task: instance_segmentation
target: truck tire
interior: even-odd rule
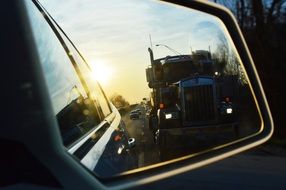
[[[168,150],[165,148],[161,148],[163,149],[159,149],[159,158],[160,162],[167,161],[168,159]]]
[[[153,115],[151,117],[150,115],[149,122],[149,128],[151,132],[152,130],[153,139],[156,144],[157,142],[156,143],[157,139],[156,141],[157,136],[156,138],[156,133],[158,130],[158,121],[157,116]]]
[[[239,126],[240,125],[236,124],[232,127],[234,128],[234,132],[235,138],[239,138],[240,136],[240,131]]]
[[[166,133],[159,133],[157,140],[157,143],[159,150],[160,161],[164,161],[168,160],[168,142],[167,144],[168,140],[167,142],[168,138],[168,134]]]

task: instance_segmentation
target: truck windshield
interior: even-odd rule
[[[164,75],[164,81],[169,83],[173,83],[185,78],[192,76],[196,74],[207,75],[211,75],[211,77],[214,73],[214,66],[213,61],[204,57],[202,58],[204,59],[199,59],[197,56],[194,60],[189,54],[188,56],[180,58],[174,59],[175,58],[163,60],[162,67]]]

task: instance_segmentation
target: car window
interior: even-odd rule
[[[89,93],[93,100],[97,101],[98,102],[100,106],[99,105],[100,110],[104,117],[107,117],[111,112],[110,106],[104,93],[100,85],[95,79],[86,64],[82,59],[78,53],[75,49],[72,49],[72,54],[75,58],[77,61],[78,66],[80,71],[83,73],[83,77],[87,84],[88,90],[89,88]],[[71,43],[70,45],[69,43],[69,47],[72,47]]]
[[[107,116],[111,113],[111,109],[106,97],[100,85],[96,80],[94,76],[92,76],[93,74],[90,69],[86,62],[79,53],[78,51],[62,31],[57,25],[58,24],[54,23],[58,30],[65,43],[68,47],[69,51],[69,55],[73,57],[74,58],[79,69],[82,74],[83,79],[86,81],[87,86],[89,93],[96,105],[98,105],[98,108],[104,118]]]
[[[28,3],[27,5],[29,9],[29,16],[31,17],[32,27],[41,64],[51,100],[54,113],[59,123],[64,145],[69,146],[89,132],[93,128],[100,123],[99,115],[95,106],[89,98],[75,69],[62,45],[53,31],[42,15],[32,3]]]

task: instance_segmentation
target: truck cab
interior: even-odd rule
[[[149,47],[151,66],[146,69],[146,75],[149,88],[152,90],[151,97],[153,103],[151,113],[149,119],[149,127],[153,133],[155,142],[159,145],[160,149],[167,148],[170,144],[168,141],[170,136],[187,137],[189,132],[195,129],[202,128],[207,128],[218,127],[223,125],[236,126],[238,122],[237,118],[238,108],[236,99],[238,95],[237,76],[233,75],[223,75],[216,64],[212,59],[209,51],[203,50],[198,50],[189,55],[184,55],[168,56],[157,59],[153,59],[153,52]]]

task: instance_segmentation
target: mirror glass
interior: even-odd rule
[[[125,172],[204,151],[211,151],[215,148],[222,147],[250,136],[259,133],[262,127],[261,119],[247,74],[225,25],[217,17],[191,9],[155,1],[130,0],[120,1],[116,0],[96,1],[88,0],[63,2],[41,0],[42,3],[75,44],[85,58],[92,71],[92,77],[98,81],[111,105],[112,115],[106,106],[105,121],[110,124],[102,123],[102,119],[97,119],[91,127],[100,128],[100,136],[93,134],[89,138],[88,151],[92,156],[87,160],[83,154],[79,160],[100,177],[110,177]],[[101,139],[108,133],[114,133],[111,128],[115,123],[121,126],[113,129],[120,135],[109,136],[112,146]],[[80,142],[67,147],[70,153],[77,153],[76,148],[87,142]]]

